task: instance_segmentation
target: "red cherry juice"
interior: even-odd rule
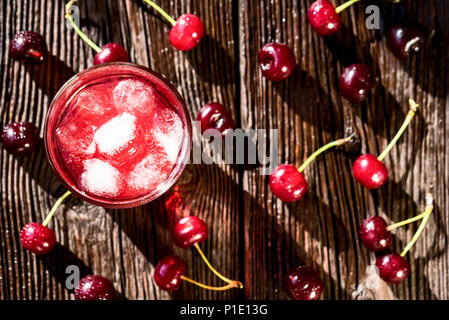
[[[53,101],[47,118],[46,129],[46,147],[50,162],[66,186],[83,199],[99,205],[116,208],[137,206],[152,200],[164,192],[172,185],[183,170],[190,151],[191,137],[190,118],[182,100],[173,87],[159,75],[148,69],[127,63],[115,63],[94,67],[82,72],[69,81],[60,91]]]

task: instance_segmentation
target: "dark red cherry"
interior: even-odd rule
[[[227,130],[234,129],[235,127],[234,120],[230,114],[222,104],[213,102],[205,105],[199,112],[197,116],[197,121],[201,121],[201,134],[208,129],[215,129],[219,131],[223,134],[225,134]]]
[[[262,71],[263,76],[272,81],[280,81],[285,79],[292,74],[296,67],[296,59],[293,50],[288,47],[287,45],[279,43],[268,43],[260,50],[259,55],[259,61],[260,67]]]
[[[80,280],[78,286],[75,290],[75,300],[114,300],[118,297],[115,289],[111,281],[104,277],[97,275],[88,275]]]
[[[47,46],[43,37],[39,34],[32,31],[23,31],[14,35],[10,43],[10,54],[13,59],[20,60],[26,60],[34,62],[41,62],[46,59],[47,53]]]
[[[353,172],[354,176],[359,183],[365,187],[369,189],[375,189],[381,187],[386,181],[388,177],[388,170],[384,164],[380,161],[373,155],[369,154],[365,154],[357,158],[353,166]]]
[[[115,43],[108,43],[102,47],[100,52],[95,55],[94,60],[94,65],[97,65],[105,63],[114,62],[127,62],[129,61],[129,57],[127,52],[124,48],[124,47],[119,44]]]
[[[200,18],[192,14],[186,13],[188,14],[184,14],[178,18],[175,24],[170,31],[169,35],[169,39],[172,44],[176,49],[184,51],[190,50],[197,46],[201,40],[204,35],[204,26]]]
[[[56,243],[56,236],[53,230],[39,223],[33,223],[29,223],[22,228],[20,235],[20,241],[22,245],[25,249],[30,251],[36,254],[46,254],[51,251],[54,247]]]
[[[388,32],[386,36],[386,42],[388,47],[393,54],[398,58],[402,60],[408,59],[411,55],[416,53],[420,51],[425,45],[426,37],[424,32],[420,26],[414,25],[397,25]]]
[[[365,99],[370,91],[375,85],[375,76],[372,68],[365,64],[357,63],[358,64],[353,64],[344,69],[339,79],[339,88],[341,93],[343,97],[354,103],[359,102]]]
[[[38,144],[40,140],[39,136],[39,132],[37,128],[33,123],[27,122],[16,122],[7,125],[2,129],[1,140],[3,148],[13,155],[22,156],[30,154],[35,149]]]
[[[374,216],[364,219],[359,229],[359,235],[361,240],[365,247],[371,251],[375,252],[379,252],[384,251],[391,247],[392,243],[392,237],[391,233],[387,229],[388,225],[384,219],[378,216]]]
[[[208,237],[208,228],[205,222],[198,218],[194,216],[188,216],[179,220],[175,225],[173,229],[173,240],[176,245],[182,248],[187,248],[192,246],[196,243],[204,242]]]
[[[298,170],[295,166],[288,164],[284,164],[279,166],[271,173],[270,177],[269,182],[271,190],[278,198],[285,202],[292,202],[297,201],[302,198],[305,194],[308,186],[307,182],[302,174]]]
[[[341,19],[332,3],[326,0],[317,0],[309,7],[307,16],[310,24],[315,32],[323,36],[328,36],[333,34],[337,32],[341,27]]]
[[[319,299],[323,289],[324,285],[320,278],[314,270],[306,266],[300,266],[290,270],[284,279],[284,287],[286,291],[291,298],[295,300],[315,300]]]
[[[181,276],[186,272],[187,266],[184,260],[178,257],[174,256],[167,256],[160,260],[157,264],[153,276],[156,284],[162,289],[168,291],[173,291],[178,289],[181,285],[182,281]]]
[[[408,277],[410,270],[409,264],[407,260],[403,257],[396,253],[390,253],[377,257],[376,261],[376,265],[378,268],[380,277],[387,282],[392,283],[399,283],[403,281]]]

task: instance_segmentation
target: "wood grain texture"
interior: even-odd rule
[[[96,207],[72,197],[60,209],[50,226],[55,230],[59,245],[49,256],[37,257],[21,249],[18,235],[22,226],[31,221],[42,221],[55,201],[64,191],[48,165],[43,145],[30,157],[16,158],[2,151],[0,155],[1,184],[0,233],[0,299],[73,299],[73,294],[64,287],[66,265],[77,264],[84,274],[98,273],[111,279],[124,299],[285,299],[281,281],[289,267],[304,263],[315,268],[325,281],[324,299],[385,298],[410,299],[449,299],[449,257],[447,243],[449,216],[449,81],[449,5],[446,0],[406,1],[395,5],[382,1],[363,1],[342,13],[344,26],[337,36],[324,39],[313,33],[306,19],[307,9],[313,0],[201,1],[177,0],[161,2],[161,6],[175,18],[186,11],[202,17],[207,33],[198,49],[185,53],[174,50],[168,40],[169,25],[139,0],[79,1],[82,29],[99,46],[111,41],[122,43],[129,53],[131,61],[147,66],[165,75],[177,88],[186,101],[193,118],[206,102],[219,101],[226,105],[242,128],[279,129],[279,161],[300,165],[309,154],[325,143],[353,133],[357,134],[360,142],[355,146],[326,153],[304,170],[310,189],[305,198],[295,204],[284,204],[274,197],[268,187],[268,178],[254,169],[230,165],[188,165],[174,191],[143,207],[126,210],[112,210]],[[0,5],[0,117],[2,125],[14,121],[33,121],[42,130],[49,104],[59,88],[73,75],[93,64],[94,51],[64,25],[64,0],[9,0]],[[380,282],[371,289],[366,272],[373,258],[360,244],[357,233],[358,224],[368,215],[378,214],[390,221],[399,221],[423,210],[425,193],[431,191],[435,196],[436,210],[421,238],[408,256],[411,266],[411,276],[401,285],[388,286]],[[221,284],[205,266],[195,251],[176,248],[171,242],[170,229],[175,216],[195,214],[210,224],[210,239],[201,245],[213,264],[226,275],[244,281],[245,289],[217,293],[186,285],[172,295],[162,291],[152,282],[152,272],[157,260],[168,254],[181,255],[188,263],[188,276],[212,285]],[[408,97],[413,97],[420,105],[419,113],[397,145],[385,160],[391,176],[385,187],[375,191],[364,190],[352,177],[352,163],[361,152],[379,153],[393,136],[405,117]],[[398,62],[386,48],[384,34],[395,22],[418,21],[435,35],[424,51],[406,63]],[[282,83],[271,83],[262,77],[257,64],[258,51],[266,43],[274,40],[284,42],[294,49],[299,65],[294,75]],[[364,62],[373,66],[378,82],[366,102],[351,105],[339,95],[337,80],[344,66],[356,62]],[[8,52],[9,40],[20,30],[34,30],[44,35],[52,55],[45,64],[33,66],[13,61]],[[365,29],[365,9],[368,4],[376,4],[381,8],[382,30]],[[418,226],[411,226],[396,232],[394,247],[399,252]]]

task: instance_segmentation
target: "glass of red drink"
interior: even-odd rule
[[[190,116],[183,100],[175,88],[159,74],[145,67],[128,63],[112,63],[92,67],[76,75],[61,88],[51,103],[45,125],[45,148],[51,165],[59,178],[68,189],[82,199],[100,206],[112,208],[123,208],[139,206],[158,197],[170,188],[181,174],[189,157],[192,140]]]

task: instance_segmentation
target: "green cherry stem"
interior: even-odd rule
[[[74,20],[73,19],[71,12],[71,6],[77,1],[75,0],[71,0],[66,4],[65,9],[65,13],[66,11],[65,17],[70,23],[79,36],[93,49],[98,53],[101,51],[101,48],[99,47],[86,36],[76,24]]]
[[[191,279],[187,277],[182,275],[181,278],[183,280],[193,284],[202,288],[214,291],[225,291],[230,289],[239,287],[239,285],[237,282],[229,283],[228,285],[220,287],[214,287],[207,285],[201,283]]]
[[[44,227],[47,226],[50,221],[55,213],[57,209],[64,200],[64,199],[68,197],[71,193],[70,191],[66,191],[56,202],[53,206],[51,210],[45,219],[42,224]]]
[[[197,250],[203,260],[210,270],[219,278],[225,282],[229,284],[237,284],[239,288],[243,288],[243,284],[241,282],[234,280],[229,279],[226,277],[220,274],[210,263],[197,243],[195,243],[194,246]]]
[[[414,235],[411,240],[400,254],[403,258],[407,253],[413,246],[417,240],[420,236],[424,229],[432,212],[434,207],[433,202],[433,198],[431,194],[427,194],[426,197],[426,207],[425,212],[426,214],[423,219],[418,229]]]
[[[382,161],[392,148],[397,142],[398,140],[404,132],[415,115],[418,107],[418,105],[414,100],[410,99],[409,100],[410,109],[409,111],[404,122],[403,123],[401,127],[393,139],[385,149],[378,157],[378,161]]]
[[[411,223],[422,219],[427,215],[427,211],[424,212],[416,216],[406,220],[390,225],[386,228],[388,232]]]
[[[329,143],[315,151],[300,167],[298,170],[301,173],[316,157],[325,151],[333,147],[335,147],[343,144],[348,142],[353,138],[354,134],[351,135],[351,136],[334,141]]]
[[[164,17],[168,22],[174,26],[176,23],[176,21],[167,13],[159,6],[157,4],[150,0],[144,0],[144,2],[145,2],[152,7]]]
[[[350,0],[345,3],[337,7],[335,10],[337,13],[338,14],[344,10],[349,7],[353,4],[360,1],[361,0]]]

